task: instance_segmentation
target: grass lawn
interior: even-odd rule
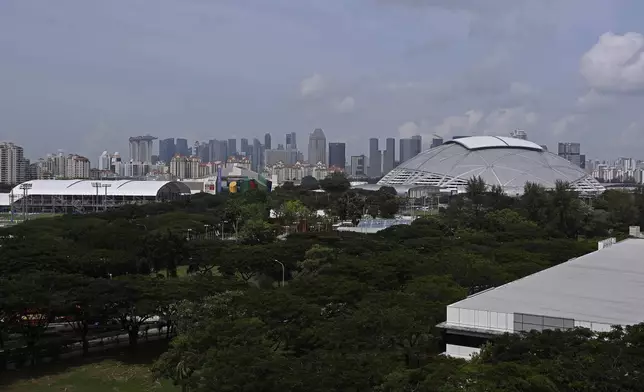
[[[52,375],[45,375],[29,379],[23,379],[2,387],[3,392],[87,392],[145,392],[149,391],[160,392],[178,392],[179,389],[166,380],[158,381],[153,379],[149,366],[138,364],[129,364],[111,360],[104,361],[71,368],[65,372]]]
[[[0,373],[0,391],[5,392],[137,392],[180,392],[180,388],[174,386],[168,380],[155,380],[150,370],[150,366],[158,356],[167,349],[167,342],[159,341],[140,345],[136,351],[131,351],[126,348],[120,348],[92,354],[87,358],[81,358],[65,360],[54,363],[38,365],[34,368],[27,367],[19,370],[10,370]]]

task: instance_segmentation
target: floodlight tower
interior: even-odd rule
[[[28,203],[27,199],[29,190],[32,189],[33,185],[32,183],[24,183],[19,186],[23,193],[22,203],[23,207],[23,223],[27,218],[27,213]]]

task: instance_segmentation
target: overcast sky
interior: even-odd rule
[[[517,128],[526,129],[529,139],[554,149],[557,141],[579,141],[589,157],[607,159],[625,155],[644,159],[644,0],[51,0],[0,0],[0,139],[21,143],[30,159],[60,149],[85,155],[95,164],[102,150],[127,152],[127,137],[148,133],[160,137],[187,137],[190,142],[215,138],[263,137],[266,132],[273,134],[273,143],[283,143],[285,133],[295,131],[304,150],[309,133],[318,126],[324,129],[328,141],[347,141],[349,155],[367,151],[367,137],[406,137],[419,133],[427,139],[433,134],[444,136],[480,134],[505,135]]]

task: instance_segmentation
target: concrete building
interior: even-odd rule
[[[292,133],[287,133],[285,136],[286,148],[288,149],[290,145],[290,149],[297,150],[296,134],[295,132],[290,132]]]
[[[265,165],[264,158],[265,160],[264,153],[264,147],[258,139],[254,139],[251,152],[251,170],[255,172],[261,172]]]
[[[558,145],[558,155],[563,158],[569,161],[575,165],[584,169],[585,165],[585,155],[581,154],[580,143],[560,142]]]
[[[249,142],[247,138],[241,138],[240,141],[240,148],[239,155],[250,157],[252,154],[252,147],[253,146],[249,145]]]
[[[352,177],[364,177],[367,175],[366,170],[366,164],[367,160],[365,155],[360,155],[358,156],[351,156],[351,169],[350,173]]]
[[[290,149],[265,150],[264,154],[265,158],[265,165],[274,165],[281,162],[287,165],[292,165],[298,162],[302,162],[304,160],[302,154],[296,150]]]
[[[442,145],[444,142],[443,138],[436,136],[432,139],[432,141],[430,147],[430,148],[434,148]]]
[[[288,165],[281,162],[274,165],[267,165],[264,172],[268,177],[274,178],[276,182],[280,185],[287,181],[298,183],[306,176],[311,176],[319,180],[326,178],[329,174],[328,169],[323,163],[320,163],[313,165],[306,163],[302,163],[298,162],[292,165]]]
[[[346,144],[338,142],[330,142],[329,145],[329,160],[328,158],[329,167],[332,167],[341,169],[345,169],[346,165]]]
[[[582,327],[600,332],[609,331],[612,325],[626,326],[644,322],[644,309],[641,305],[641,300],[644,296],[644,264],[641,256],[644,252],[644,239],[633,238],[617,243],[614,238],[598,242],[598,250],[502,286],[475,294],[463,300],[447,306],[447,320],[439,325],[445,332],[446,354],[455,357],[468,358],[479,352],[482,345],[499,334],[536,330],[563,329]]]
[[[130,159],[134,162],[151,163],[152,159],[153,147],[153,141],[157,139],[156,137],[148,135],[143,136],[129,137],[130,149]]]
[[[88,158],[78,155],[73,154],[66,157],[66,163],[65,178],[74,179],[90,179],[90,170],[91,166]]]
[[[369,138],[369,159],[368,176],[372,178],[377,178],[382,176],[382,154],[379,148],[379,140],[376,138]]]
[[[0,184],[18,184],[24,182],[26,179],[26,168],[27,162],[24,156],[24,151],[22,147],[9,142],[2,142],[0,145]]]
[[[309,138],[308,153],[308,162],[313,165],[314,165],[320,162],[326,165],[327,161],[327,150],[326,152],[327,145],[326,136],[321,128],[317,128],[311,133]]]
[[[383,158],[382,163],[383,173],[386,174],[390,171],[395,167],[395,138],[386,138],[386,146],[385,150],[383,154]]]

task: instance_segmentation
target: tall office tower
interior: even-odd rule
[[[327,163],[326,144],[326,136],[321,128],[316,128],[310,135],[309,139],[308,154],[308,160],[309,164],[315,165],[319,162],[326,164]]]
[[[225,140],[219,140],[213,139],[215,140],[210,140],[209,145],[210,149],[209,154],[210,152],[210,162],[226,162],[229,156],[228,151],[228,142]]]
[[[390,171],[395,167],[395,138],[386,138],[386,148],[383,154],[383,160],[382,164],[383,168],[383,174],[386,174]]]
[[[26,177],[26,165],[27,161],[24,157],[24,151],[22,147],[8,142],[2,142],[0,145],[0,184],[15,185],[19,184],[25,181]]]
[[[178,154],[182,156],[189,156],[190,154],[187,139],[183,138],[176,138],[175,154]]]
[[[143,136],[129,137],[130,149],[130,158],[133,162],[150,163],[153,150],[153,141],[157,139],[156,137],[148,135]]]
[[[382,174],[382,155],[379,149],[379,140],[376,138],[369,138],[369,164],[368,173],[369,177],[374,178],[380,177]]]
[[[367,159],[365,155],[361,155],[357,156],[351,156],[351,176],[356,177],[362,177],[366,176],[366,172],[365,168]]]
[[[264,149],[261,143],[258,139],[254,139],[253,142],[251,156],[251,170],[260,173],[264,168]]]
[[[572,163],[582,168],[586,167],[585,166],[585,155],[580,154],[580,143],[560,142],[558,145],[558,155],[566,159]]]
[[[227,151],[228,157],[227,155],[226,159],[230,156],[234,156],[238,154],[237,150],[237,146],[236,142],[237,140],[233,138],[229,138],[227,142]]]
[[[400,148],[399,156],[400,162],[401,164],[412,158],[413,156],[412,152],[413,150],[414,141],[410,138],[401,138],[399,141],[399,150]]]
[[[175,142],[174,138],[168,138],[159,141],[159,160],[163,161],[164,163],[169,164],[170,161],[175,154]]]
[[[329,167],[334,167],[338,168],[345,169],[346,165],[346,143],[332,142],[328,144],[329,148],[329,156],[328,163]]]
[[[416,135],[411,137],[412,141],[413,141],[412,146],[413,147],[412,152],[413,156],[419,155],[422,150],[422,138],[420,135]]]
[[[269,150],[272,149],[271,136],[271,134],[270,133],[266,133],[264,136],[264,146],[263,146],[265,150]]]
[[[193,150],[194,151],[194,155],[200,158],[201,162],[205,163],[210,162],[211,158],[210,153],[209,143],[201,142],[195,142]]]
[[[277,150],[283,150],[285,149],[283,144],[278,144],[277,146]]]
[[[252,145],[250,145],[248,139],[245,138],[241,138],[240,143],[240,155],[244,155],[248,157],[252,156]]]
[[[434,148],[442,145],[444,141],[443,142],[443,138],[436,136],[434,138],[433,136],[432,142],[430,148]]]
[[[510,137],[519,139],[523,140],[527,140],[527,133],[523,130],[518,129],[516,130],[515,130],[510,133]]]
[[[110,170],[111,166],[111,161],[112,157],[110,155],[107,151],[103,151],[99,158],[98,167],[99,170]]]
[[[295,132],[291,132],[286,134],[286,146],[287,150],[289,147],[289,145],[291,149],[295,150],[297,149],[296,134]]]

